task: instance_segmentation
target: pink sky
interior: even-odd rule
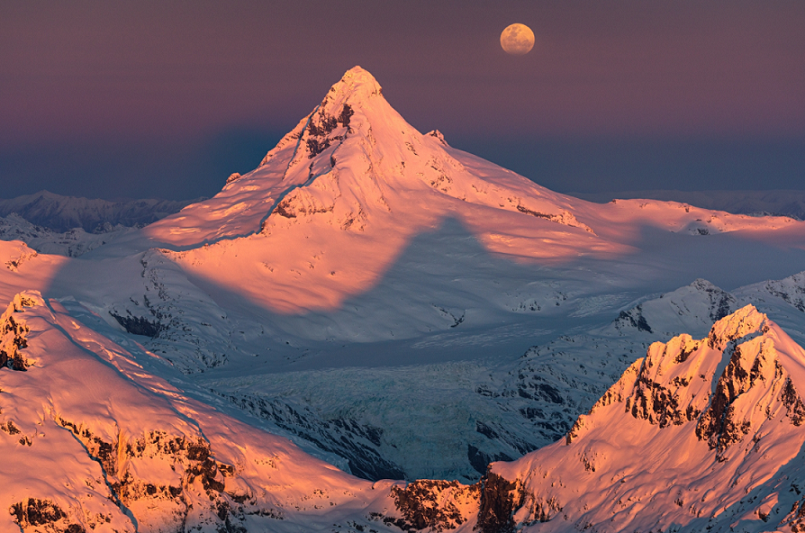
[[[441,2],[371,2],[367,1],[270,3],[259,2],[5,3],[0,9],[0,140],[8,150],[45,143],[152,142],[156,140],[198,142],[234,128],[254,128],[283,133],[309,112],[344,71],[357,64],[369,69],[380,82],[390,103],[419,130],[440,129],[449,137],[481,144],[485,139],[548,139],[613,138],[802,139],[805,131],[805,3],[748,1],[679,2],[607,1],[486,2],[453,0]],[[499,47],[499,31],[514,21],[530,25],[538,38],[534,51],[524,56],[506,56]]]

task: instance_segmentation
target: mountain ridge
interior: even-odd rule
[[[12,199],[0,199],[0,217],[6,217],[14,213],[31,223],[60,233],[80,227],[85,231],[91,233],[108,231],[112,227],[119,225],[130,227],[146,225],[178,211],[185,206],[198,200],[177,201],[156,199],[118,200],[114,201],[57,195],[44,190],[33,194],[20,196]]]

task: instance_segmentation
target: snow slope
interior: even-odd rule
[[[562,531],[591,528],[597,531],[729,531],[764,531],[798,524],[802,475],[800,456],[805,437],[802,427],[805,410],[800,391],[805,387],[805,351],[773,322],[750,305],[718,321],[703,340],[682,334],[665,343],[652,343],[645,358],[638,359],[592,408],[578,419],[566,439],[510,463],[494,463],[490,471],[517,484],[516,512],[513,519],[527,531]]]
[[[0,528],[4,531],[124,531],[155,532],[192,531],[308,531],[366,521],[367,508],[381,513],[394,508],[389,491],[394,483],[375,485],[359,480],[307,455],[287,441],[245,425],[183,395],[180,390],[145,370],[136,358],[154,356],[145,351],[135,355],[72,319],[57,301],[45,302],[36,291],[18,293],[0,318],[3,352],[11,350],[15,368],[0,368],[0,449],[7,460],[0,465],[0,500],[9,513],[0,513]]]
[[[573,195],[589,200],[603,203],[616,199],[647,199],[675,201],[710,209],[754,216],[765,216],[769,215],[786,216],[800,220],[805,219],[805,191],[799,190],[771,190],[731,191],[725,190],[703,191],[653,190],[651,191],[628,191],[601,193],[573,193]]]

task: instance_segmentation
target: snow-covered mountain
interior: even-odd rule
[[[168,382],[149,373],[128,350],[76,322],[56,300],[45,302],[37,292],[18,293],[0,317],[0,362],[11,361],[10,367],[1,369],[0,449],[6,459],[0,467],[0,499],[8,512],[0,513],[0,527],[3,531],[46,532],[181,532],[314,531],[366,522],[367,508],[380,512],[393,507],[389,483],[376,485],[350,476],[307,455],[285,439],[256,430],[187,397]],[[130,350],[147,359],[157,357],[132,344]]]
[[[707,339],[714,322],[726,328],[751,303],[770,317],[756,320],[805,344],[804,277],[805,223],[786,218],[739,216],[672,202],[632,200],[599,205],[550,191],[522,177],[449,146],[440,133],[420,134],[390,107],[374,77],[356,66],[249,174],[231,176],[221,193],[141,229],[127,229],[80,255],[45,249],[30,225],[16,232],[18,240],[0,242],[0,301],[14,303],[4,316],[3,351],[18,371],[0,367],[0,412],[20,430],[9,443],[33,454],[0,474],[14,479],[5,501],[24,531],[89,530],[187,531],[196,526],[208,531],[384,531],[442,529],[508,531],[534,464],[533,456],[557,461],[580,446],[557,444],[651,345],[679,335]],[[35,485],[27,473],[72,441],[65,454],[79,454]],[[607,484],[602,477],[587,496],[573,492],[582,508]],[[92,473],[92,503],[74,488]],[[68,439],[37,448],[38,431]],[[534,505],[516,515],[518,524],[533,520]],[[728,357],[722,347],[703,352],[701,358]],[[717,363],[707,378],[714,388],[722,369]],[[277,472],[261,458],[281,457]],[[199,441],[206,452],[189,451]]]
[[[450,147],[438,131],[423,135],[407,123],[383,98],[380,86],[369,73],[356,66],[331,88],[324,100],[271,150],[257,169],[243,176],[233,176],[221,193],[149,226],[144,232],[156,241],[192,249],[170,256],[191,275],[283,315],[348,308],[346,302],[376,288],[424,234],[446,232],[451,240],[472,238],[477,247],[494,257],[517,263],[566,266],[589,260],[617,261],[654,244],[646,241],[646,232],[660,231],[667,240],[678,234],[700,237],[726,233],[763,241],[768,235],[792,232],[801,238],[804,225],[786,217],[758,218],[704,210],[680,203],[633,200],[598,205],[555,193],[509,171]],[[495,288],[478,296],[529,309],[547,302],[529,302],[528,296],[511,304],[488,293],[500,291]],[[483,285],[475,284],[464,292],[483,293]],[[376,336],[384,327],[374,323],[371,328]],[[411,315],[423,316],[420,304]],[[357,332],[332,332],[336,337]],[[668,250],[681,246],[678,238]]]
[[[598,531],[744,531],[797,530],[802,520],[802,447],[805,442],[805,406],[801,394],[805,381],[805,351],[778,326],[750,305],[718,321],[705,338],[695,339],[688,335],[677,336],[666,343],[652,343],[645,358],[638,359],[592,408],[577,420],[566,439],[508,464],[494,463],[490,471],[511,483],[512,522],[534,531],[559,531],[591,529]]]
[[[0,217],[6,217],[12,214],[16,214],[34,225],[43,227],[58,233],[62,233],[78,228],[90,233],[103,232],[106,228],[119,225],[127,227],[143,226],[176,212],[193,201],[179,201],[148,199],[113,201],[64,196],[44,191],[33,194],[21,196],[11,199],[0,199]]]

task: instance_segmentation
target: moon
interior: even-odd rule
[[[533,32],[527,25],[516,23],[506,27],[501,34],[500,38],[501,46],[506,53],[513,55],[523,55],[527,53],[533,48],[535,41],[535,37]]]

